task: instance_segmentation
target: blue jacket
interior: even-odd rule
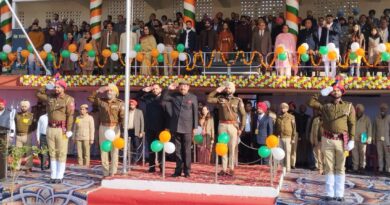
[[[267,115],[264,115],[263,118],[259,119],[260,116],[255,114],[254,121],[256,123],[256,127],[258,132],[255,136],[255,142],[260,145],[264,145],[265,143],[266,138],[270,135],[273,134],[273,122],[271,118]]]

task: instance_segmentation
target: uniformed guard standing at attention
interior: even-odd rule
[[[356,128],[355,147],[352,151],[353,171],[356,172],[364,173],[366,165],[366,150],[367,144],[371,144],[372,140],[372,126],[370,118],[366,115],[364,113],[365,108],[362,104],[358,104],[357,106],[356,104]]]
[[[29,111],[30,106],[30,102],[26,100],[21,100],[20,105],[21,111],[19,112],[15,115],[16,133],[16,147],[23,147],[23,146],[27,147],[27,154],[26,152],[27,161],[25,166],[25,170],[26,174],[27,174],[32,171],[33,164],[32,149],[32,136],[31,136],[33,120],[34,120],[33,114]],[[17,169],[18,170],[20,170],[21,158],[18,164]]]
[[[231,82],[225,82],[225,84],[209,94],[207,99],[208,103],[217,104],[219,111],[219,123],[218,130],[219,134],[226,132],[230,137],[229,145],[229,159],[226,155],[222,157],[222,161],[223,169],[218,175],[234,175],[234,165],[236,157],[236,153],[238,138],[241,134],[245,127],[246,120],[246,113],[242,99],[234,96],[235,90],[235,84]],[[229,173],[227,170],[229,163]],[[238,119],[240,119],[240,124],[238,123]]]
[[[281,113],[282,114],[278,115],[276,120],[275,127],[275,133],[280,139],[280,144],[281,148],[285,151],[286,155],[284,159],[284,166],[286,167],[286,171],[290,173],[291,167],[291,156],[292,146],[296,141],[296,124],[294,115],[288,113],[289,105],[286,103],[281,103],[280,107]]]
[[[124,105],[123,101],[117,98],[119,95],[119,90],[117,86],[113,84],[108,85],[100,88],[90,96],[89,95],[88,100],[98,106],[100,123],[99,130],[99,144],[106,140],[105,136],[105,132],[110,129],[115,131],[115,138],[120,138],[120,124],[124,122],[124,113],[125,115]],[[119,151],[117,148],[113,147],[110,153],[111,159],[111,166],[110,168],[109,153],[107,152],[101,151],[101,158],[103,169],[103,174],[105,177],[110,175],[113,176],[117,173],[118,165],[118,155]]]
[[[382,103],[380,106],[380,111],[379,115],[375,118],[374,123],[373,130],[374,142],[376,146],[378,155],[378,158],[379,172],[389,174],[390,172],[390,116],[388,113],[388,107],[387,103]]]
[[[319,102],[318,95],[314,95],[308,102],[309,106],[321,112],[323,131],[324,129],[323,136],[321,140],[322,150],[324,157],[324,172],[326,176],[326,195],[325,200],[330,201],[335,200],[340,202],[344,201],[345,175],[345,169],[346,153],[354,148],[355,126],[356,121],[355,110],[352,103],[344,101],[341,98],[345,91],[344,86],[336,82],[330,87],[323,89],[321,92],[323,96],[331,96],[332,100],[327,103]]]
[[[73,123],[74,119],[74,108],[75,110],[74,98],[64,93],[67,86],[66,82],[63,80],[56,80],[54,84],[50,83],[44,88],[40,89],[37,93],[38,99],[47,103],[48,120],[47,137],[48,148],[49,148],[51,176],[50,183],[55,183],[59,184],[62,183],[64,176],[66,163],[68,146],[68,139],[73,135],[72,130]]]

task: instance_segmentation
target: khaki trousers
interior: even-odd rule
[[[315,163],[316,168],[318,168],[322,173],[323,169],[323,155],[321,151],[321,142],[320,142],[315,146],[313,148],[313,152]]]
[[[379,171],[383,171],[388,172],[390,173],[390,152],[386,145],[384,141],[382,141],[378,140],[376,143],[377,151],[378,155],[378,159]],[[386,162],[386,166],[385,168],[384,166],[384,161]],[[385,169],[384,171],[384,167]]]
[[[291,168],[291,153],[292,147],[291,142],[291,138],[282,138],[284,137],[280,138],[281,146],[281,147],[285,152],[285,156],[283,165],[286,167],[286,171],[289,172],[290,172]]]
[[[26,155],[27,161],[25,167],[27,169],[28,169],[32,168],[33,164],[32,147],[32,142],[31,135],[27,134],[23,134],[25,135],[16,135],[16,147],[20,148],[23,147],[27,147],[27,151]],[[22,159],[20,159],[17,166],[17,170],[20,170],[21,162]]]
[[[324,172],[327,176],[329,174],[340,175],[344,175],[345,173],[345,164],[346,158],[344,155],[343,141],[341,140],[332,140],[324,137],[323,136],[321,141],[322,145],[321,150],[324,156]]]
[[[82,166],[89,166],[90,164],[90,141],[88,140],[77,140],[76,142],[78,157],[78,164]]]
[[[101,155],[101,161],[103,168],[103,175],[106,176],[113,175],[117,173],[118,165],[118,154],[119,150],[117,148],[113,147],[110,153],[102,151],[102,149],[100,153]],[[114,130],[116,134],[116,138],[120,137],[120,131],[119,126],[113,127],[106,126],[102,125],[100,125],[99,130],[99,144],[100,144],[106,140],[105,136],[104,135],[106,130],[112,129]],[[109,153],[111,157],[111,168],[110,166]]]
[[[228,144],[228,151],[229,157],[226,155],[222,157],[222,161],[223,171],[227,172],[228,165],[229,163],[229,168],[232,172],[234,169],[235,162],[236,156],[235,158],[236,153],[238,136],[238,130],[235,125],[231,124],[220,123],[218,128],[219,134],[225,132],[230,136],[230,140]]]
[[[62,128],[54,128],[48,127],[47,130],[47,136],[46,134],[49,151],[49,155],[51,160],[54,161],[58,161],[62,163],[66,163],[68,147],[68,139],[64,134]]]
[[[355,141],[355,146],[353,150],[352,149],[352,154],[353,170],[356,171],[360,168],[364,169],[366,166],[366,144],[364,144],[359,141]]]

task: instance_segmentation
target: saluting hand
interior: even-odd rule
[[[217,88],[216,91],[218,93],[220,93],[224,91],[225,90],[225,86],[221,86]]]
[[[149,86],[142,89],[144,92],[150,92],[152,90],[152,86]]]
[[[100,87],[97,91],[97,93],[103,93],[109,89],[108,86],[102,86],[104,87]]]
[[[178,84],[177,83],[173,83],[169,85],[168,88],[170,90],[175,90],[178,86]]]

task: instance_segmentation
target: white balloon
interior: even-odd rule
[[[116,61],[120,58],[119,57],[117,53],[112,53],[111,55],[111,59],[112,61]]]
[[[7,54],[11,52],[12,52],[12,47],[10,45],[6,44],[3,46],[3,52],[7,53]]]
[[[48,44],[45,44],[43,48],[45,52],[46,51],[48,53],[50,53],[52,50],[52,45],[47,43]]]
[[[160,52],[158,53],[163,53],[165,50],[165,45],[161,43],[157,45],[157,50]]]
[[[116,134],[114,130],[110,129],[106,130],[104,134],[106,139],[112,142],[113,141],[115,140]]]
[[[175,152],[175,144],[174,144],[171,142],[166,142],[168,143],[164,143],[164,149],[166,153],[171,154]]]
[[[30,53],[28,57],[28,62],[32,62],[36,59],[35,58],[34,54]]]
[[[352,52],[356,52],[360,47],[359,43],[355,42],[351,44],[351,50]]]
[[[88,57],[88,61],[93,62],[95,59],[95,57]]]
[[[302,46],[305,47],[306,51],[307,50],[309,49],[309,45],[307,43],[303,43]]]
[[[74,62],[78,61],[78,57],[79,58],[77,54],[75,53],[71,53],[70,58],[71,61]]]
[[[329,43],[327,46],[329,51],[332,51],[336,49],[336,47],[334,43]]]
[[[378,45],[378,51],[381,52],[381,53],[386,51],[386,45],[383,43],[382,43]]]
[[[284,159],[285,155],[285,151],[281,148],[277,147],[276,148],[272,148],[271,151],[272,155],[274,158],[275,159],[279,161],[283,159]]]
[[[179,55],[179,59],[180,61],[184,61],[188,58],[187,57],[186,53],[180,53]]]
[[[137,53],[136,51],[132,50],[129,52],[129,58],[131,58],[132,59],[136,57]]]

